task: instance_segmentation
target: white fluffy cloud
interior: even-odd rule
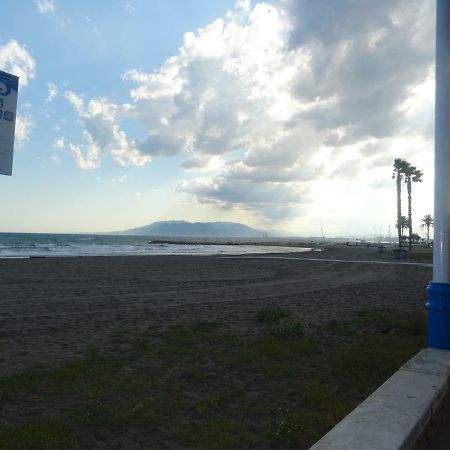
[[[97,168],[100,166],[99,158],[100,150],[94,142],[90,141],[86,150],[81,146],[70,143],[69,148],[79,168],[83,170],[89,170]],[[89,142],[89,135],[85,137]]]
[[[97,166],[102,152],[109,150],[119,164],[144,164],[154,157],[176,156],[190,173],[177,187],[178,192],[192,195],[200,202],[227,208],[245,210],[268,217],[288,215],[300,205],[312,202],[311,188],[316,180],[351,177],[356,171],[369,173],[391,165],[394,156],[401,157],[406,150],[397,146],[407,137],[418,142],[430,142],[432,126],[423,118],[430,116],[433,91],[430,76],[433,64],[433,4],[432,0],[333,1],[281,0],[272,4],[239,0],[234,11],[193,33],[186,33],[182,47],[157,70],[146,74],[133,69],[124,74],[124,81],[132,84],[130,104],[117,105],[105,99],[91,100],[86,107],[82,98],[72,93],[65,93],[83,123],[87,154],[79,146],[75,153],[80,165]],[[139,121],[149,133],[140,141],[131,140],[119,124],[124,116]],[[196,179],[195,171],[204,172]]]
[[[129,165],[143,165],[151,159],[150,156],[141,154],[138,150],[134,141],[128,139],[126,133],[122,130],[118,124],[121,114],[129,109],[127,105],[119,106],[107,101],[106,99],[100,99],[90,100],[86,105],[82,97],[68,90],[64,93],[65,98],[71,103],[83,124],[83,129],[84,144],[81,145],[69,144],[69,147],[78,165],[82,169],[93,169],[100,166],[100,162],[101,154],[108,151],[112,154],[114,160],[118,163],[124,166]]]
[[[34,59],[28,52],[25,47],[21,45],[15,40],[10,40],[9,42],[3,45],[0,44],[0,69],[13,74],[19,77],[21,86],[26,86],[29,80],[35,78],[36,64]]]

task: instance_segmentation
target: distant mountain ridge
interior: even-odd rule
[[[229,222],[191,222],[182,220],[180,221],[172,220],[174,221],[159,221],[148,225],[127,230],[120,232],[120,234],[145,236],[188,237],[262,237],[265,233],[264,231],[255,229],[241,223]]]

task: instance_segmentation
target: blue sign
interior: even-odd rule
[[[4,97],[10,95],[11,91],[15,91],[17,94],[18,90],[18,77],[9,74],[5,72],[0,71],[0,96]]]
[[[16,115],[18,91],[18,84],[19,80],[16,76],[0,71],[0,174],[7,175],[12,175],[12,170],[14,143]]]

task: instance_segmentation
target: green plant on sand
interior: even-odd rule
[[[120,339],[113,337],[81,358],[49,370],[32,370],[0,378],[0,390],[2,394],[2,414],[9,420],[0,422],[0,448],[7,450],[48,449],[124,448],[128,447],[151,448],[223,449],[240,448],[307,449],[424,345],[425,321],[421,314],[406,314],[393,311],[367,311],[352,315],[346,320],[311,329],[300,326],[301,322],[291,313],[264,309],[256,313],[254,324],[261,332],[235,333],[220,322],[196,322],[175,324],[165,329],[121,334]],[[271,332],[281,327],[283,332]]]

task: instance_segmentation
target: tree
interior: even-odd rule
[[[429,236],[430,226],[431,228],[434,224],[434,220],[433,217],[429,214],[428,214],[424,216],[421,221],[421,226],[422,228],[426,227],[427,231],[427,245],[429,242]]]
[[[402,242],[406,242],[407,238],[407,237],[403,235],[403,230],[407,229],[408,227],[408,220],[405,216],[401,216],[400,222],[399,222],[397,221],[396,226],[399,231],[400,235],[400,241]],[[400,223],[400,227],[399,224],[399,223]]]
[[[403,170],[406,186],[407,184],[408,202],[408,218],[409,240],[409,249],[412,250],[412,237],[413,233],[412,226],[412,183],[422,182],[423,173],[415,167],[405,161],[405,164]]]
[[[401,182],[403,178],[404,172],[407,167],[408,163],[404,160],[398,158],[394,160],[394,169],[392,177],[394,179],[396,179],[397,195],[397,222],[398,238],[398,242],[399,248],[401,248],[402,234],[402,228],[398,225],[402,223],[401,222],[402,215],[401,214]]]

